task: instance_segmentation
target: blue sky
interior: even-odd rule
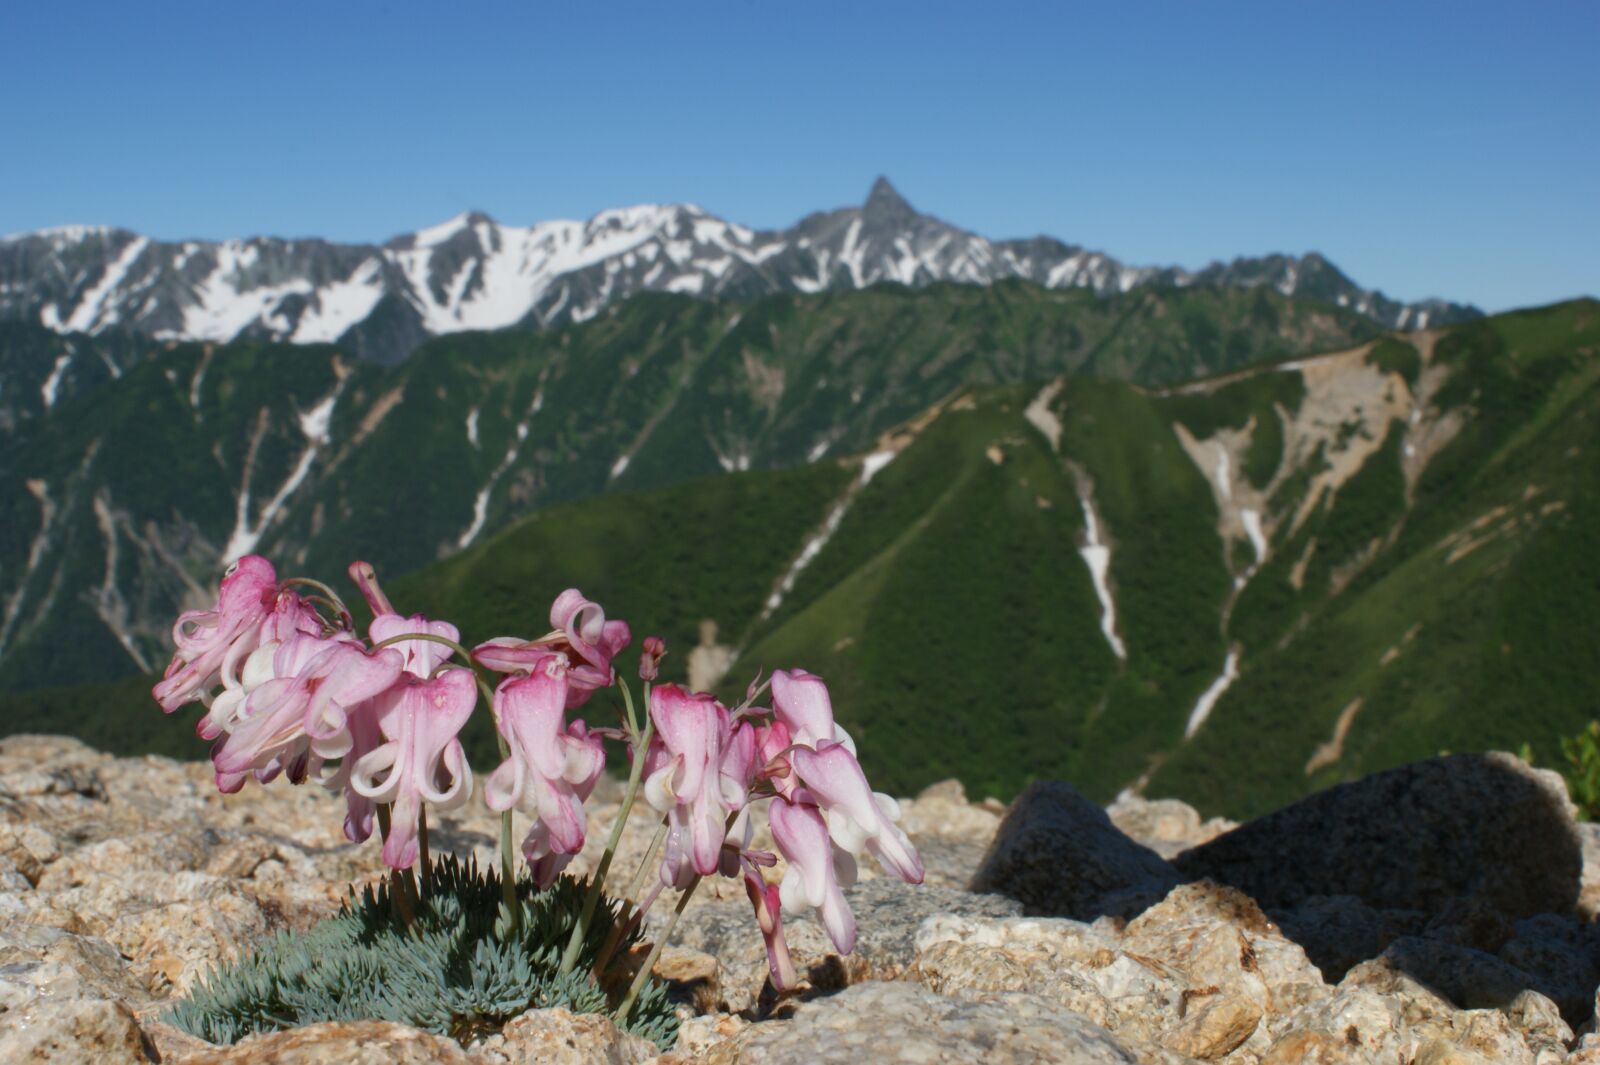
[[[1348,3],[770,4],[408,3],[372,0],[264,4],[151,2],[146,4],[8,3],[0,16],[0,233],[73,222],[115,223],[161,238],[271,235],[378,241],[475,206],[508,223],[587,215],[613,205],[684,200],[757,228],[787,225],[812,210],[860,202],[876,174],[887,174],[915,206],[992,237],[1050,234],[1139,263],[1197,265],[1242,254],[1320,250],[1360,282],[1407,300],[1437,294],[1496,310],[1600,291],[1600,4],[1586,2],[1405,4]]]

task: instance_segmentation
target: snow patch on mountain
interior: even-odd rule
[[[1237,648],[1230,648],[1227,653],[1222,671],[1201,695],[1192,710],[1187,721],[1184,735],[1186,740],[1192,738],[1203,725],[1217,703],[1225,692],[1238,677],[1238,666],[1239,656]]]
[[[346,280],[326,284],[317,290],[311,305],[296,323],[291,339],[295,343],[331,343],[370,315],[384,294],[380,259],[366,259]]]
[[[73,359],[73,352],[69,345],[65,352],[57,357],[50,373],[40,387],[41,398],[46,410],[52,410],[57,399],[60,384],[64,374]]]
[[[1126,661],[1127,657],[1126,647],[1116,630],[1115,604],[1110,589],[1108,579],[1111,556],[1110,548],[1101,540],[1098,519],[1091,496],[1085,485],[1080,484],[1080,501],[1085,521],[1085,544],[1078,550],[1090,571],[1092,582],[1101,606],[1101,629],[1116,658]]]
[[[862,288],[885,280],[918,286],[943,281],[983,285],[1015,278],[1054,288],[1081,287],[1109,297],[1146,284],[1267,286],[1291,296],[1314,290],[1391,327],[1406,328],[1476,316],[1474,309],[1435,301],[1404,305],[1357,287],[1319,256],[1276,256],[1212,264],[1200,270],[1128,266],[1106,255],[1045,238],[997,242],[917,212],[881,179],[862,206],[812,214],[787,230],[760,232],[712,216],[693,204],[648,204],[602,211],[586,221],[555,220],[514,227],[471,211],[376,246],[268,239],[167,243],[101,227],[70,227],[13,235],[0,242],[0,317],[32,319],[60,332],[129,328],[162,339],[227,341],[244,334],[299,343],[336,341],[367,320],[387,297],[411,313],[425,334],[587,321],[608,304],[642,291],[674,292],[704,298]],[[371,344],[374,355],[389,361],[409,353],[417,332],[385,329]]]
[[[151,243],[147,238],[138,237],[126,246],[106,268],[99,282],[81,296],[76,306],[60,327],[61,332],[94,332],[114,319],[108,314],[107,301],[123,281],[132,265]]]
[[[257,521],[251,522],[251,499],[250,486],[255,461],[261,440],[268,426],[266,417],[260,419],[247,456],[236,503],[236,519],[230,538],[223,551],[222,562],[227,565],[252,552],[264,533],[308,475],[320,449],[328,443],[333,412],[342,386],[336,386],[334,390],[311,408],[299,415],[298,425],[307,442],[292,471],[263,508]]]

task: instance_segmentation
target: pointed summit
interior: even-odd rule
[[[874,182],[864,206],[863,213],[868,222],[881,222],[892,225],[909,220],[917,215],[914,208],[903,198],[886,177],[880,176]]]

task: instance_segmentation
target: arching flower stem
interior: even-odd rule
[[[346,619],[350,619],[350,614],[342,599],[333,588],[322,582],[308,577],[289,577],[280,582],[280,587],[304,586],[316,591]]]

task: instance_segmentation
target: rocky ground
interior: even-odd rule
[[[0,740],[0,1062],[441,1062],[504,1065],[521,1062],[909,1062],[1392,1063],[1396,1065],[1600,1063],[1600,1036],[1592,1034],[1600,961],[1600,836],[1576,823],[1559,779],[1505,755],[1455,756],[1365,778],[1244,826],[1202,820],[1184,803],[1125,798],[1104,811],[1062,783],[1038,784],[1010,806],[971,802],[950,782],[904,802],[905,825],[929,867],[924,887],[867,877],[850,892],[860,931],[856,953],[840,959],[811,920],[788,920],[789,943],[810,988],[780,1000],[766,983],[765,952],[740,886],[727,880],[697,894],[656,971],[673,982],[685,1020],[677,1047],[665,1055],[596,1017],[534,1010],[470,1049],[406,1026],[377,1022],[319,1025],[214,1048],[160,1023],[159,1013],[214,965],[279,927],[303,927],[332,912],[349,884],[378,874],[377,846],[351,847],[340,836],[341,802],[314,789],[281,784],[220,796],[205,764],[111,757],[57,736]],[[476,806],[434,831],[434,845],[492,859],[497,820]],[[617,811],[615,788],[592,802],[591,843],[578,868],[591,864]],[[637,860],[653,818],[630,824],[618,866]]]

